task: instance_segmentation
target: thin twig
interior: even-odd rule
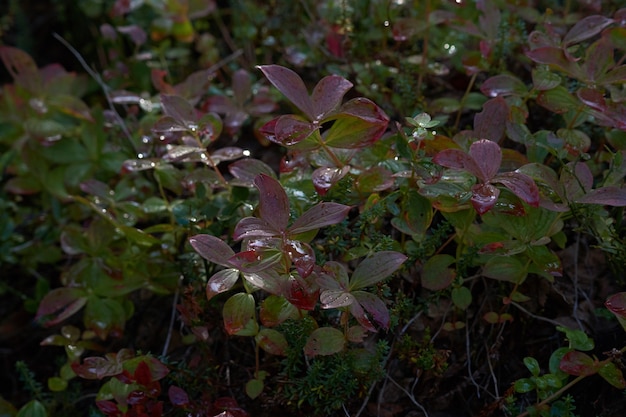
[[[472,374],[471,359],[471,349],[470,344],[469,327],[467,322],[465,327],[466,331],[466,345],[467,365],[467,369],[468,375],[472,383],[476,388],[476,394],[479,399],[480,397],[480,385],[477,383]]]
[[[515,306],[517,308],[521,311],[533,318],[550,323],[556,326],[562,326],[562,324],[554,320],[540,316],[534,314],[530,312],[517,303],[515,302],[511,302],[511,305]]]
[[[415,399],[414,395],[407,390],[392,378],[388,375],[388,379],[397,387],[403,392],[404,392],[414,405],[417,407],[424,413],[425,417],[429,417],[429,415],[425,408]]]
[[[180,293],[180,279],[176,289],[172,306],[170,321],[166,338],[162,351],[162,355],[164,358],[167,354],[171,340],[172,335],[176,317],[176,308],[178,300]]]
[[[87,63],[79,52],[62,37],[58,34],[54,32],[53,36],[67,48],[76,58],[87,73],[93,78],[103,91],[104,94],[110,109],[128,141],[129,144],[132,150],[136,153],[137,151],[134,145],[131,133],[126,126],[124,121],[115,108],[109,92],[111,88],[107,85],[106,85],[98,73],[93,70]]]
[[[580,330],[584,330],[584,328],[578,314],[579,300],[579,285],[578,280],[579,276],[578,265],[580,246],[581,233],[578,231],[574,249],[574,275],[573,279],[574,289],[574,298],[573,311],[572,313],[578,325]]]

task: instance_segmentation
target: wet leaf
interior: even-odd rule
[[[384,302],[377,296],[371,293],[363,291],[354,291],[352,294],[360,305],[371,317],[379,326],[386,330],[389,328],[390,320],[390,314]],[[354,311],[352,307],[350,311]]]
[[[314,88],[311,95],[311,99],[314,110],[314,115],[317,120],[321,120],[337,109],[341,104],[342,99],[346,92],[352,88],[353,84],[349,81],[342,77],[337,75],[330,75],[321,79]]]
[[[549,65],[564,72],[573,78],[584,79],[584,77],[580,68],[576,63],[569,60],[564,51],[564,50],[558,47],[546,46],[527,51],[526,54],[529,58],[537,63]]]
[[[161,94],[161,102],[164,114],[175,120],[179,125],[184,127],[189,130],[197,131],[199,118],[196,111],[190,103],[185,99],[177,95]]]
[[[447,168],[463,170],[468,172],[479,178],[483,177],[483,172],[478,166],[473,158],[463,151],[456,149],[446,149],[436,154],[432,161]]]
[[[504,134],[506,123],[508,119],[509,111],[508,106],[503,97],[499,96],[489,100],[484,104],[481,112],[476,114],[474,118],[474,134],[479,138],[497,142],[501,139]],[[478,164],[484,160],[472,154],[472,150],[470,147],[470,153],[475,159]],[[486,147],[484,151],[490,150],[494,152]],[[495,162],[489,161],[485,162],[492,162],[495,166]],[[498,163],[497,168],[501,165]],[[498,152],[500,150],[498,145]]]
[[[491,184],[487,183],[483,183],[472,186],[472,196],[470,201],[475,210],[481,215],[483,215],[496,205],[498,198],[500,194],[500,190]]]
[[[540,199],[539,190],[533,179],[526,175],[518,172],[508,172],[497,175],[492,181],[502,184],[510,190],[521,199],[533,207],[538,207]]]
[[[345,166],[341,168],[325,167],[317,168],[312,174],[311,178],[316,191],[322,196],[326,194],[330,188],[348,174],[350,170],[350,166]]]
[[[378,166],[374,166],[360,174],[356,181],[356,187],[360,193],[369,194],[386,190],[394,186],[394,178],[391,172],[385,168]]]
[[[621,292],[612,295],[606,300],[605,305],[607,309],[617,316],[621,317],[626,319],[626,292]]]
[[[456,276],[456,272],[452,269],[448,267],[455,263],[455,258],[450,255],[437,254],[428,259],[424,265],[422,271],[421,282],[423,287],[433,291],[441,290],[448,287],[452,282]]]
[[[346,341],[342,332],[337,329],[329,327],[322,327],[313,331],[307,340],[304,350],[306,355],[312,357],[320,355],[324,356],[338,353],[344,349]]]
[[[349,101],[342,106],[340,112],[333,116],[335,120],[333,124],[329,129],[324,139],[326,144],[335,148],[348,149],[359,149],[370,145],[380,139],[387,128],[389,117],[384,113],[382,109],[369,99],[361,98],[356,98]]]
[[[278,118],[273,126],[273,136],[266,136],[271,141],[286,146],[296,145],[308,138],[315,132],[318,130],[318,126],[307,121],[296,115],[283,115]]]
[[[209,280],[206,287],[206,295],[208,300],[210,300],[216,295],[220,293],[225,292],[231,289],[238,280],[240,274],[239,270],[232,268],[228,268],[220,271],[214,274]]]
[[[489,78],[481,85],[480,89],[482,93],[489,97],[496,97],[501,96],[503,97],[513,95],[524,95],[527,93],[527,89],[524,83],[519,78],[505,74],[501,74]]]
[[[590,191],[580,197],[575,199],[576,202],[581,203],[605,205],[617,207],[622,207],[626,206],[626,188],[619,188],[611,186],[612,187],[604,187]]]
[[[534,68],[532,72],[533,87],[539,91],[550,90],[561,84],[561,77],[554,72],[544,69]]]
[[[255,159],[241,159],[229,165],[229,172],[243,184],[247,186],[253,185],[255,178],[261,173],[276,179],[276,175],[271,167],[261,160]]]
[[[245,217],[239,221],[235,228],[233,235],[233,240],[240,240],[246,238],[268,238],[280,235],[281,231],[276,229],[264,220],[256,217]]]
[[[323,290],[320,295],[320,301],[323,309],[334,309],[348,306],[355,302],[355,299],[353,295],[345,290],[341,289],[332,289],[328,290]]]
[[[235,253],[230,246],[220,239],[214,236],[205,234],[199,234],[189,238],[189,243],[199,255],[210,262],[224,266],[230,266],[228,261]]]

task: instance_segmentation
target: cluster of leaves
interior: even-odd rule
[[[275,8],[254,1],[230,2],[228,11],[213,1],[114,1],[106,12],[93,2],[80,6],[94,18],[109,16],[99,28],[105,53],[103,76],[91,74],[105,97],[87,105],[88,81],[54,64],[41,68],[21,49],[0,45],[0,57],[13,80],[0,94],[0,166],[3,172],[0,207],[10,215],[0,223],[0,259],[11,271],[39,284],[24,304],[49,333],[40,344],[65,348],[58,373],[47,381],[49,390],[60,395],[87,380],[98,381],[95,407],[106,416],[161,416],[169,411],[204,416],[246,416],[239,402],[284,404],[296,411],[326,416],[343,407],[364,407],[377,379],[393,380],[386,366],[398,357],[418,376],[441,379],[458,354],[439,341],[464,350],[485,332],[497,350],[503,331],[522,315],[542,316],[536,304],[568,272],[558,253],[572,244],[572,236],[589,235],[613,262],[617,278],[624,272],[623,208],[626,204],[625,166],[626,11],[588,1],[575,12],[488,0],[473,3],[428,1],[410,7],[402,2],[285,2]],[[530,355],[522,361],[532,376],[517,374],[506,380],[521,402],[509,400],[508,411],[525,415],[570,415],[575,405],[562,393],[596,373],[618,390],[626,387],[619,363],[626,347],[616,346],[604,360],[593,356],[594,342],[582,329],[558,327],[568,343],[552,352],[547,374]],[[147,298],[160,303],[174,293],[175,304],[176,309],[186,333],[177,343],[193,352],[189,357],[170,348],[173,323],[164,339],[163,357],[109,349],[108,340],[128,341],[128,327]],[[245,337],[251,341],[235,379],[245,396],[235,399],[231,377],[232,362],[220,347]],[[191,368],[224,370],[204,391],[180,376]],[[626,331],[626,294],[615,289],[606,305]],[[484,352],[484,381],[475,381],[468,347],[469,378],[475,385],[497,383],[490,359],[498,355]],[[39,393],[13,415],[50,415]],[[416,336],[410,327],[441,330]],[[1,293],[22,287],[3,282]],[[201,68],[188,66],[194,53]],[[206,28],[214,21],[219,37]],[[577,287],[572,309],[579,308]],[[462,82],[462,92],[448,87]]]

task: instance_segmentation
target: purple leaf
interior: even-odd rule
[[[568,31],[563,40],[563,45],[566,47],[580,42],[590,38],[600,33],[605,28],[612,24],[615,20],[599,15],[592,15],[584,18],[579,21]]]
[[[578,90],[576,94],[581,101],[582,102],[595,110],[602,112],[606,111],[607,107],[607,104],[603,94],[596,89],[589,88],[585,87]]]
[[[289,229],[289,234],[293,236],[305,232],[341,222],[346,216],[352,207],[336,203],[330,202],[322,202],[309,209],[296,220]]]
[[[268,245],[268,247],[259,247],[257,248],[239,252],[229,259],[229,263],[241,271],[247,273],[258,273],[268,269],[280,262],[282,258],[282,252]]]
[[[344,96],[347,91],[352,88],[353,84],[349,81],[342,77],[337,75],[330,75],[332,76],[327,76],[320,80],[312,92],[311,99],[314,110],[315,120],[322,120],[339,107]]]
[[[562,71],[575,78],[583,79],[584,77],[580,68],[577,64],[569,60],[562,49],[557,47],[545,46],[547,47],[542,47],[526,52],[526,55],[532,60],[538,63],[552,66]]]
[[[487,183],[485,184],[477,184],[472,187],[472,193],[471,202],[473,207],[480,215],[484,214],[494,207],[497,201],[500,192],[494,185]]]
[[[617,316],[621,317],[626,319],[626,292],[621,292],[615,294],[611,296],[606,300],[605,305],[607,309]]]
[[[320,167],[313,171],[312,176],[312,180],[314,187],[318,194],[322,196],[335,184],[348,174],[350,170],[350,166],[345,166],[341,168],[327,167]]]
[[[326,309],[334,309],[348,306],[355,302],[355,298],[352,294],[341,289],[336,290],[323,290],[320,295],[320,301],[322,304],[321,308]]]
[[[244,279],[254,286],[259,288],[271,294],[278,295],[283,295],[286,291],[287,282],[273,269],[267,269],[253,273],[242,273]]]
[[[565,169],[562,170],[560,179],[565,188],[566,198],[570,201],[575,201],[591,190],[593,186],[593,175],[589,167],[584,163],[581,162],[577,163],[571,162],[566,165]]]
[[[494,97],[516,95],[523,95],[527,93],[527,89],[524,83],[517,78],[510,75],[502,74],[488,78],[481,86],[480,89],[483,94],[489,97]]]
[[[174,119],[179,124],[189,129],[197,129],[197,123],[199,119],[197,112],[187,100],[177,95],[161,94],[161,102],[164,114]]]
[[[501,183],[521,199],[527,203],[534,207],[538,207],[540,198],[539,197],[539,191],[535,182],[527,175],[517,172],[508,172],[497,175],[493,180],[495,182]]]
[[[272,84],[286,97],[304,113],[311,121],[315,119],[315,112],[313,104],[308,94],[307,88],[301,78],[293,71],[284,67],[276,65],[257,66]]]
[[[273,228],[278,231],[282,232],[286,230],[289,220],[290,215],[289,208],[289,201],[286,193],[281,185],[276,179],[264,174],[260,174],[255,178],[254,183],[259,190],[259,206],[258,204],[259,217],[264,220]]]
[[[276,229],[264,220],[256,217],[247,217],[240,220],[236,226],[232,236],[235,241],[245,238],[267,238],[280,235],[280,231]]]
[[[215,236],[204,234],[199,234],[189,238],[189,243],[199,255],[210,262],[227,267],[230,266],[228,259],[235,255],[235,253],[230,246]]]
[[[44,322],[44,326],[49,327],[60,323],[80,310],[87,302],[87,294],[83,289],[79,288],[62,287],[53,290],[47,293],[40,302],[35,319],[38,320],[46,319],[50,316],[55,316]]]
[[[482,139],[470,145],[469,154],[474,161],[479,170],[480,174],[478,177],[481,181],[486,182],[490,181],[497,174],[501,164],[502,158],[502,152],[499,145],[491,140]]]
[[[611,186],[609,187],[604,187],[590,191],[581,197],[574,200],[579,203],[606,205],[618,207],[626,207],[626,189]]]
[[[231,289],[237,281],[240,273],[239,270],[232,268],[228,268],[220,271],[213,275],[209,280],[206,287],[206,295],[208,300],[210,300],[216,295],[227,291]]]
[[[561,360],[559,367],[560,370],[570,375],[579,376],[586,376],[595,374],[597,372],[596,363],[593,358],[582,352],[576,351],[572,351],[565,354]]]
[[[252,92],[250,75],[247,71],[243,69],[239,69],[234,73],[232,83],[233,92],[235,101],[239,106],[243,106],[250,97]]]
[[[367,316],[365,311],[361,305],[357,302],[358,303],[353,303],[349,306],[350,312],[357,320],[361,326],[367,330],[372,332],[376,332],[376,329]]]
[[[274,125],[274,136],[265,136],[270,140],[281,145],[286,146],[294,145],[304,140],[317,130],[317,126],[308,122],[296,115],[284,115],[279,117]]]
[[[388,329],[390,322],[390,315],[386,306],[382,300],[375,295],[364,291],[355,291],[353,294],[359,304],[371,315],[372,319],[384,329]]]
[[[474,118],[474,134],[479,138],[484,139],[488,139],[492,141],[497,142],[501,139],[504,133],[509,111],[508,106],[503,97],[500,96],[489,100],[484,104],[481,112],[476,114]]]
[[[287,285],[287,289],[284,295],[290,303],[300,309],[310,311],[315,309],[319,295],[319,288],[316,282],[315,272],[305,279],[296,276],[298,274],[292,274],[289,278]]]
[[[294,240],[289,240],[283,248],[283,252],[287,254],[295,267],[299,275],[304,278],[308,277],[313,271],[316,260],[314,251],[309,244]]]
[[[264,174],[276,179],[276,176],[272,168],[263,161],[256,159],[241,159],[235,162],[234,162],[228,166],[229,172],[241,183],[247,185],[251,185],[254,183],[254,179],[260,174]]]
[[[329,261],[324,264],[322,272],[317,279],[317,282],[322,289],[343,290],[348,290],[349,280],[348,274],[344,266],[338,262],[333,261]]]
[[[470,173],[477,177],[482,177],[482,173],[473,158],[466,153],[458,149],[446,149],[434,155],[433,162],[447,168],[462,170]]]
[[[364,259],[355,269],[350,280],[349,288],[353,290],[365,288],[381,281],[386,278],[398,269],[406,260],[408,257],[401,253],[392,251],[382,251],[376,253],[369,257]]]
[[[185,407],[189,405],[189,398],[187,392],[178,386],[172,385],[168,390],[168,396],[172,404],[179,407]]]

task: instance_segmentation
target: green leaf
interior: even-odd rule
[[[68,383],[68,381],[59,377],[55,376],[48,379],[48,387],[51,391],[56,392],[58,392],[65,391],[67,387]]]
[[[527,271],[522,262],[515,257],[506,257],[496,256],[488,260],[483,269],[483,275],[493,279],[510,282],[516,284],[521,284],[526,279]]]
[[[472,295],[470,290],[464,286],[460,286],[462,287],[457,287],[452,290],[451,295],[452,300],[456,307],[462,310],[465,310],[471,304],[472,300]]]
[[[339,352],[344,349],[346,340],[342,332],[337,329],[329,327],[322,327],[313,331],[307,340],[304,350],[306,355],[312,357],[320,355],[331,355]]]
[[[254,399],[258,397],[262,392],[264,388],[264,383],[262,380],[258,379],[251,379],[246,383],[245,388],[246,394],[247,394],[249,398]]]
[[[514,388],[516,392],[521,393],[527,393],[535,389],[535,385],[531,378],[523,378],[518,380],[514,383]]]
[[[529,371],[530,371],[533,376],[539,376],[540,372],[540,367],[538,362],[535,358],[531,357],[526,357],[522,360]]]
[[[589,338],[586,333],[580,330],[576,329],[571,329],[560,326],[557,326],[556,329],[566,334],[566,338],[569,342],[569,348],[582,351],[590,351],[594,349],[595,345],[593,339]]]
[[[621,370],[612,362],[608,362],[599,368],[598,373],[603,378],[609,383],[615,387],[622,390],[626,388],[626,382],[623,375]]]
[[[47,412],[44,406],[40,401],[36,400],[32,400],[27,403],[21,408],[16,417],[47,417]]]
[[[231,335],[248,336],[255,336],[258,332],[258,325],[256,321],[255,306],[254,298],[251,294],[241,293],[237,293],[229,298],[224,305],[222,313],[226,332]]]
[[[298,315],[298,311],[296,307],[288,301],[285,297],[276,295],[271,295],[265,298],[261,304],[259,316],[262,324],[268,327],[274,327],[280,324],[290,318],[296,318]]]
[[[455,262],[455,258],[450,255],[444,255],[438,254],[427,260],[423,267],[421,281],[423,287],[433,291],[441,290],[449,286],[455,278],[456,273],[452,268],[447,268]]]
[[[284,335],[276,330],[272,329],[264,328],[259,331],[255,338],[256,343],[266,352],[274,355],[278,355],[285,356],[288,347],[288,343]]]
[[[363,260],[355,269],[350,280],[349,289],[353,290],[365,288],[383,280],[397,270],[406,261],[407,256],[401,253],[392,251],[381,251]]]

